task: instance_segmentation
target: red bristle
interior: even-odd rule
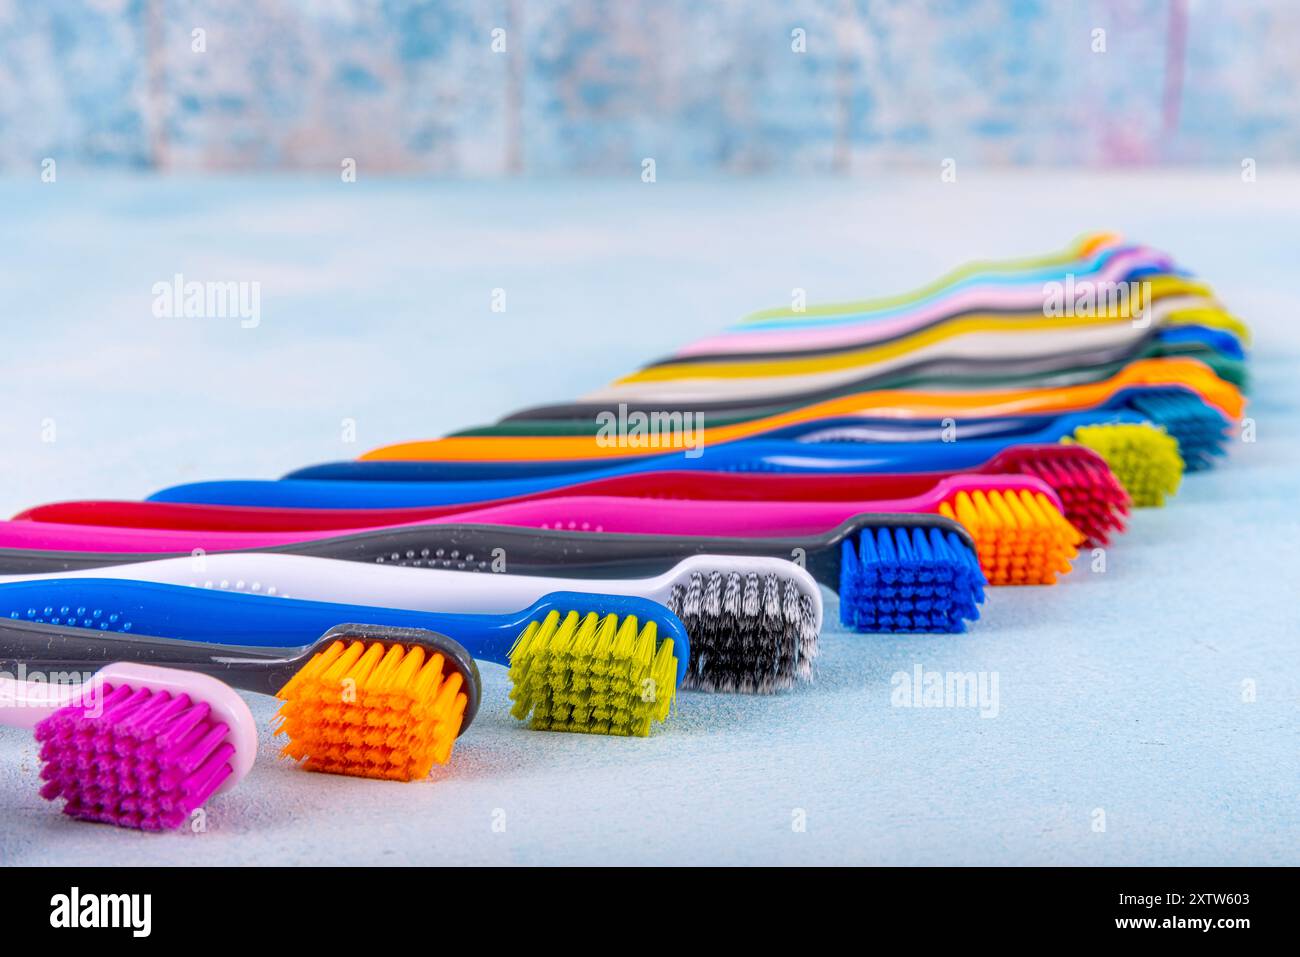
[[[1084,536],[1087,547],[1108,545],[1112,535],[1123,531],[1131,503],[1128,495],[1103,458],[1094,451],[1083,446],[1059,444],[1011,447],[998,456],[997,469],[1005,474],[1015,472],[1037,476],[1051,486],[1061,500],[1065,516]]]

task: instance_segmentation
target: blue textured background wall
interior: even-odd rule
[[[131,168],[212,169],[335,168],[349,156],[363,169],[463,175],[627,171],[649,155],[663,168],[696,172],[808,172],[892,164],[936,164],[948,156],[975,163],[1120,165],[1288,160],[1300,154],[1300,5],[1288,0],[1229,3],[1164,0],[1049,2],[838,0],[750,3],[685,0],[262,0],[256,3],[213,0],[0,0],[0,167],[28,169],[43,159]],[[504,30],[504,53],[491,48],[497,28]]]

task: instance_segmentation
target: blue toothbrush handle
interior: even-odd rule
[[[315,466],[315,479],[247,480],[196,483],[172,487],[150,496],[151,501],[290,508],[393,508],[472,503],[566,486],[578,481],[663,470],[754,471],[816,474],[948,471],[976,467],[1013,443],[1056,442],[1079,426],[1101,422],[1144,421],[1145,417],[1121,410],[1100,410],[1037,420],[1038,428],[1007,436],[971,437],[968,428],[979,435],[982,419],[958,424],[960,442],[840,442],[810,443],[776,439],[746,440],[707,448],[697,459],[674,454],[565,475],[493,479],[500,465],[517,465],[523,474],[530,463],[482,463],[488,472],[482,479],[470,481],[444,478],[470,463],[351,461]]]
[[[272,597],[136,581],[85,578],[19,582],[0,585],[0,615],[12,619],[192,641],[271,647],[308,646],[332,627],[347,622],[426,629],[451,635],[476,658],[504,664],[519,629],[511,616],[459,615]]]
[[[1227,358],[1242,360],[1246,358],[1245,351],[1240,341],[1232,332],[1203,326],[1191,325],[1171,325],[1160,328],[1156,334],[1158,341],[1170,343],[1194,342],[1203,344]]]
[[[690,642],[680,618],[658,603],[644,597],[566,592],[550,593],[519,612],[501,615],[453,614],[267,596],[121,579],[69,578],[0,583],[0,618],[192,641],[276,648],[310,645],[338,624],[351,623],[425,629],[452,637],[477,659],[508,665],[510,649],[530,621],[543,619],[552,611],[609,614],[655,623],[660,640],[672,640],[678,664],[677,682],[680,686],[689,664]]]

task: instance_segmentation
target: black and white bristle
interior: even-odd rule
[[[682,687],[704,691],[752,693],[770,693],[791,687],[799,680],[811,680],[812,660],[817,654],[818,624],[813,599],[802,591],[796,581],[780,575],[715,571],[707,574],[694,572],[685,584],[673,585],[667,605],[683,621],[691,640],[690,664]]]

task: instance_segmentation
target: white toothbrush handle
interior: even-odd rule
[[[392,566],[288,554],[246,553],[219,553],[197,557],[183,557],[53,574],[4,577],[3,581],[91,578],[123,579],[297,599],[449,613],[509,613],[525,608],[544,595],[556,591],[581,591],[659,598],[654,592],[657,579],[601,581]]]
[[[508,574],[509,556],[505,556],[505,574],[470,572],[382,565],[297,555],[269,553],[218,553],[197,558],[184,557],[48,575],[10,576],[3,580],[40,580],[56,578],[117,578],[321,601],[450,613],[500,614],[521,610],[552,591],[573,591],[642,597],[665,603],[674,584],[685,584],[691,574],[723,570],[741,573],[776,574],[796,579],[814,602],[817,621],[821,621],[821,589],[805,570],[784,559],[746,556],[691,555],[658,577],[639,579],[581,579]]]

